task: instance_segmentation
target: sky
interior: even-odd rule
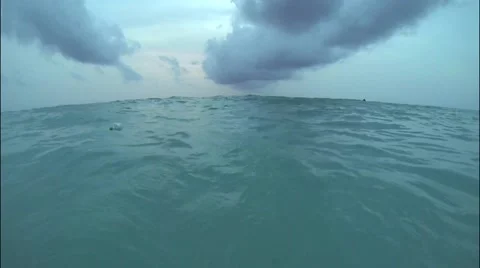
[[[169,1],[147,0],[1,0],[2,7],[1,52],[1,111],[61,105],[176,96],[205,97],[209,96],[253,94],[298,97],[340,98],[473,109],[479,108],[479,0],[187,0]]]

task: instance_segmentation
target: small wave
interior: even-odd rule
[[[374,122],[359,122],[339,121],[331,121],[327,122],[322,122],[317,125],[327,128],[332,128],[349,129],[359,131],[364,129],[371,130],[393,130],[404,129],[405,127],[399,124],[393,124]]]
[[[321,260],[334,266],[348,266],[469,267],[478,263],[479,168],[478,147],[478,117],[471,112],[458,110],[454,117],[449,109],[361,101],[252,96],[175,98],[123,101],[102,104],[58,107],[2,114],[1,186],[2,190],[2,247],[2,264],[7,260],[29,267],[19,252],[45,267],[68,266],[78,260],[87,266],[130,265],[141,267],[205,266],[232,267],[246,260],[245,266],[279,266],[283,263],[295,267]],[[126,127],[120,132],[107,131],[112,122],[120,122]],[[404,260],[392,265],[392,259]],[[379,256],[371,258],[372,249]]]

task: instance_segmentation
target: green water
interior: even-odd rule
[[[1,113],[1,267],[277,267],[479,267],[479,129],[478,112],[429,107],[399,105],[345,100],[301,99],[247,96],[226,98],[170,98],[48,108],[28,111]],[[123,125],[122,131],[108,131],[115,121]]]

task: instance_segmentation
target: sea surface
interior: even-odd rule
[[[47,268],[146,267],[246,267],[289,267],[296,268],[319,267],[399,267],[466,268],[479,266],[479,119],[477,111],[345,100],[243,96],[235,97],[153,99],[55,107],[1,114],[1,268],[43,267]],[[121,131],[109,130],[115,122],[124,126]]]

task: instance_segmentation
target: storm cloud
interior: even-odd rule
[[[208,78],[219,84],[231,85],[240,88],[260,87],[276,81],[291,79],[297,76],[302,70],[322,67],[336,62],[370,45],[386,40],[398,32],[413,27],[433,10],[450,2],[449,0],[354,0],[350,1],[336,0],[233,0],[237,8],[232,25],[232,31],[223,39],[209,39],[206,48],[206,57],[202,64]]]
[[[87,9],[83,0],[2,0],[2,35],[14,38],[24,44],[39,43],[43,49],[49,52],[59,53],[66,58],[82,63],[104,66],[114,66],[121,70],[125,70],[125,65],[121,63],[121,56],[132,54],[140,47],[139,43],[127,39],[120,28],[116,25],[110,25],[93,16]],[[137,78],[142,76],[136,74]],[[132,80],[126,77],[127,80]]]
[[[167,64],[172,72],[174,78],[176,82],[180,82],[181,81],[181,77],[183,73],[187,73],[188,72],[185,68],[181,67],[178,61],[175,57],[159,56],[159,59],[163,62]]]

